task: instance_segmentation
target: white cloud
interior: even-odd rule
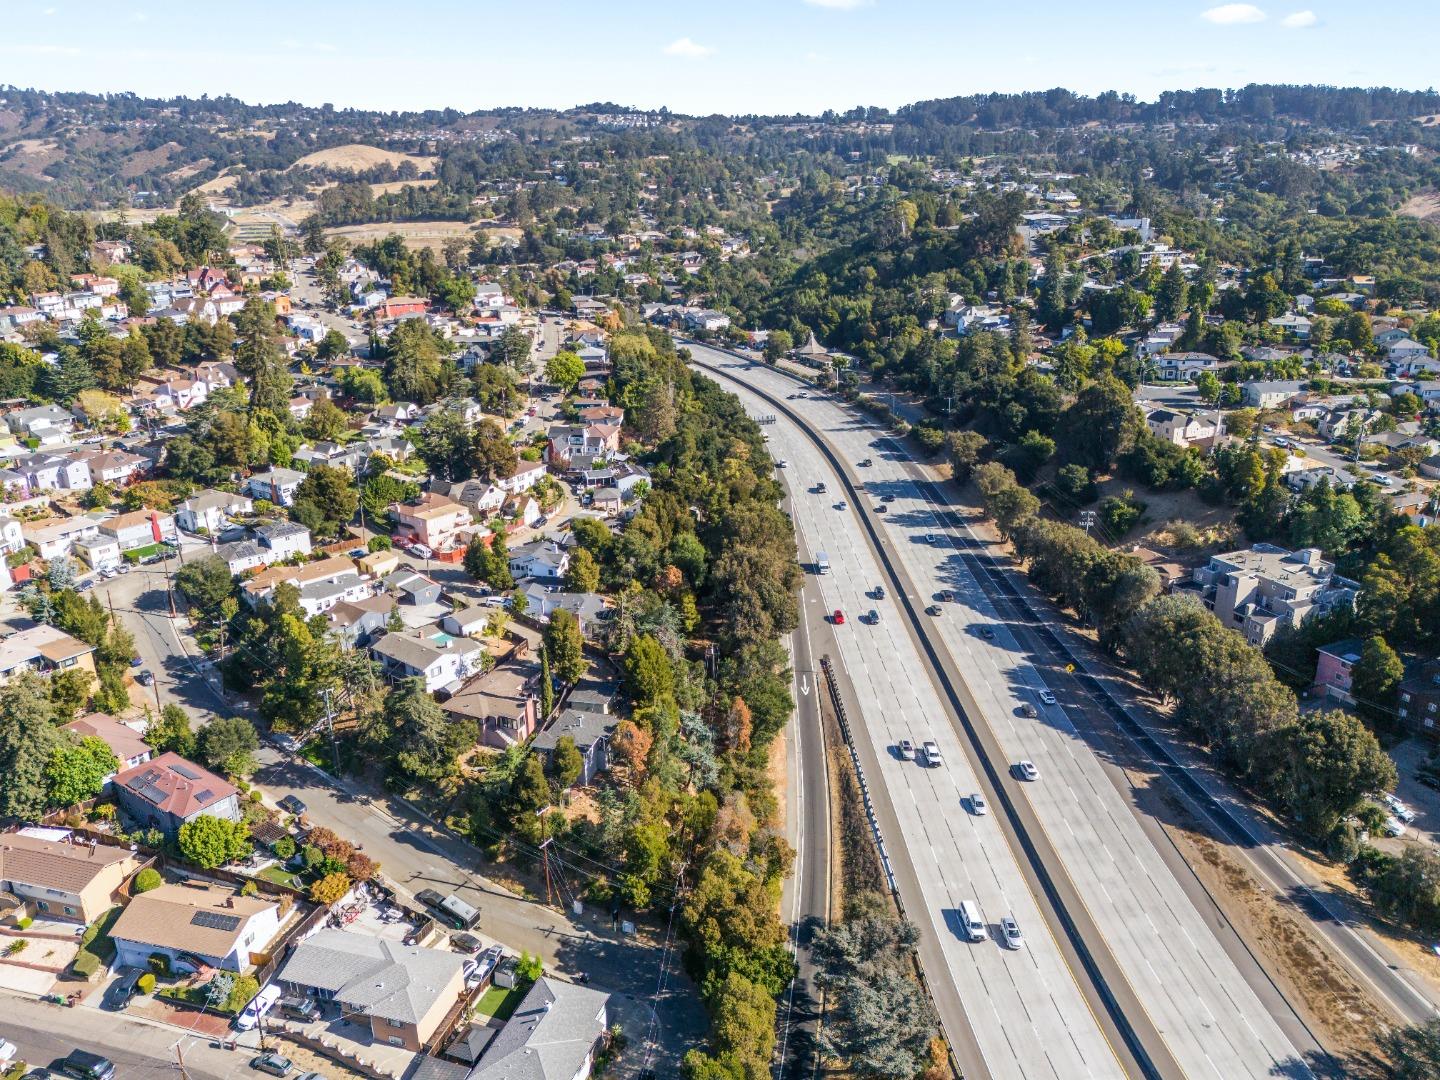
[[[1208,9],[1201,14],[1201,18],[1215,25],[1236,25],[1263,22],[1267,15],[1259,8],[1252,4],[1244,3],[1227,3]]]
[[[149,17],[148,13],[141,11],[136,11],[131,14],[130,19],[131,23],[143,23],[148,22]]]
[[[803,0],[807,5],[836,10],[852,10],[862,7],[869,6],[872,0]]]
[[[688,37],[682,37],[665,46],[662,51],[666,55],[693,59],[705,57],[714,53],[715,49],[698,44]]]
[[[1307,10],[1298,11],[1284,17],[1281,21],[1281,25],[1288,29],[1300,29],[1313,27],[1318,25],[1319,19],[1313,11]]]

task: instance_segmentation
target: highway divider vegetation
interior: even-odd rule
[[[1338,711],[1300,712],[1295,694],[1278,680],[1262,654],[1191,596],[1161,596],[1158,576],[1133,556],[1108,550],[1079,528],[1040,518],[1040,502],[1001,464],[978,465],[973,475],[985,511],[1027,564],[1032,581],[1045,593],[1099,627],[1101,643],[1130,662],[1143,684],[1174,705],[1174,715],[1189,735],[1213,752],[1217,761],[1303,836],[1341,857],[1354,857],[1359,848],[1353,816],[1363,808],[1367,794],[1388,789],[1396,782],[1395,766],[1359,718]]]

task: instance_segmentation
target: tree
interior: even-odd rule
[[[463,558],[463,565],[467,573],[478,580],[484,580],[488,577],[489,559],[489,547],[478,533],[472,536],[466,548]]]
[[[1064,459],[1077,462],[1098,471],[1108,470],[1119,456],[1133,444],[1144,425],[1129,388],[1117,379],[1107,376],[1087,385],[1062,415],[1057,430],[1057,441]]]
[[[183,757],[192,757],[195,752],[195,739],[188,716],[180,706],[168,703],[162,710],[159,718],[153,721],[145,728],[144,737],[157,754],[173,751]]]
[[[385,700],[384,717],[392,733],[393,767],[399,776],[413,783],[435,783],[449,774],[453,765],[457,748],[454,744],[452,728],[440,707],[426,690],[422,678],[403,679]]]
[[[488,554],[488,561],[486,569],[486,579],[493,589],[506,590],[513,588],[515,583],[509,564],[508,548],[503,529],[492,533]]]
[[[359,494],[349,471],[341,467],[316,464],[296,489],[292,511],[293,517],[321,536],[336,536],[353,517],[359,504]]]
[[[531,351],[531,339],[517,327],[511,326],[504,330],[491,349],[490,358],[495,364],[505,366],[516,372],[523,371],[528,367]]]
[[[571,557],[565,578],[565,585],[568,590],[579,593],[592,593],[598,591],[600,584],[600,570],[590,552],[583,548],[578,548]]]
[[[371,368],[347,367],[339,375],[337,380],[339,389],[346,397],[363,404],[382,404],[388,399],[388,393],[380,373]]]
[[[1376,1037],[1381,1052],[1388,1061],[1384,1074],[1387,1080],[1431,1080],[1440,1074],[1440,1019],[1430,1019],[1422,1023],[1387,1028]]]
[[[1315,838],[1323,838],[1360,805],[1368,792],[1392,790],[1397,778],[1396,767],[1364,724],[1357,718],[1338,710],[1303,713],[1295,730],[1284,732],[1278,739],[1289,755],[1281,782],[1283,797],[1302,828]]]
[[[540,652],[540,685],[542,722],[549,718],[554,709],[555,701],[555,691],[554,680],[551,668],[549,650],[542,645]]]
[[[217,718],[202,729],[198,738],[198,750],[201,762],[233,779],[249,775],[256,767],[254,756],[259,747],[259,740],[254,727],[248,719],[239,716]]]
[[[132,895],[142,894],[157,888],[164,883],[161,874],[152,867],[146,867],[135,876],[131,888]]]
[[[988,441],[978,432],[966,430],[948,433],[945,442],[947,456],[952,468],[952,473],[957,482],[964,483],[970,476],[988,445]]]
[[[1366,640],[1362,648],[1360,658],[1353,666],[1351,691],[1356,703],[1366,715],[1379,719],[1394,715],[1399,683],[1405,677],[1404,663],[1382,636],[1376,635]]]
[[[107,744],[99,738],[88,736],[80,738],[71,737],[60,742],[53,749],[45,771],[50,804],[57,807],[69,807],[100,794],[107,778],[119,770],[118,760]]]
[[[348,430],[348,416],[328,397],[322,397],[313,404],[301,427],[308,439],[336,441]]]
[[[213,869],[239,860],[247,856],[252,848],[247,828],[243,822],[231,821],[205,814],[181,825],[178,836],[178,845],[182,856],[203,869]]]
[[[791,351],[794,347],[794,341],[792,335],[785,329],[773,330],[767,335],[763,350],[764,359],[773,364],[777,362]]]
[[[508,368],[493,363],[477,364],[472,373],[473,392],[477,402],[485,412],[508,417],[514,416],[520,409],[523,399],[514,373]]]
[[[1162,276],[1155,295],[1155,313],[1158,320],[1165,322],[1177,321],[1185,310],[1189,296],[1189,284],[1178,260],[1170,265]]]
[[[267,412],[279,419],[288,420],[291,380],[276,327],[274,305],[253,296],[233,318],[236,336],[235,366],[249,382],[251,413]]]
[[[635,724],[632,720],[626,719],[618,723],[613,734],[611,743],[616,759],[630,771],[632,784],[637,783],[644,774],[653,744],[653,739],[649,732]]]
[[[504,479],[514,475],[518,462],[518,456],[513,445],[506,436],[504,430],[493,420],[487,418],[480,421],[475,427],[470,449],[470,474],[485,480]]]
[[[0,785],[0,816],[34,820],[47,810],[48,790],[46,771],[53,751],[62,737],[53,722],[54,712],[46,685],[39,675],[26,671],[0,688],[0,775],[5,779]]]
[[[674,694],[674,676],[669,657],[664,648],[655,637],[647,634],[637,636],[631,641],[625,655],[624,665],[627,688],[637,706],[653,705],[661,699]]]
[[[574,685],[585,673],[589,665],[583,654],[583,640],[577,617],[566,609],[557,609],[552,613],[544,635],[545,647],[551,660],[555,675],[565,684]]]
[[[1196,389],[1201,400],[1212,406],[1218,401],[1221,393],[1221,384],[1219,378],[1211,371],[1202,371],[1196,381]]]
[[[178,568],[174,578],[175,584],[205,620],[214,620],[220,605],[232,593],[233,581],[227,562],[217,555],[206,555],[187,562]]]
[[[555,782],[559,789],[564,790],[574,785],[582,774],[584,762],[572,736],[564,735],[559,738],[551,755],[551,769]]]
[[[312,902],[327,906],[337,903],[349,892],[352,882],[347,873],[337,871],[325,875],[310,885],[309,896]]]
[[[50,698],[55,710],[57,720],[63,723],[72,720],[76,715],[89,701],[91,685],[94,681],[94,676],[89,670],[79,667],[52,673],[50,680]]]
[[[561,388],[564,392],[569,393],[573,391],[585,374],[584,361],[574,351],[559,351],[546,363],[545,374],[547,381]]]
[[[421,319],[406,319],[396,326],[385,345],[384,381],[393,399],[425,405],[434,402],[441,390],[443,349],[447,347],[433,330]]]

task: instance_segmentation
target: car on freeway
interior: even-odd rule
[[[834,625],[843,625],[845,622],[845,615],[841,609],[835,609],[832,617]]]
[[[937,604],[933,604],[926,607],[925,611],[927,615],[934,616],[940,616],[942,613],[942,608]]]
[[[872,591],[872,595],[874,598],[883,600],[886,596],[886,591],[883,584],[878,584]]]
[[[977,631],[980,637],[986,640],[993,640],[995,636],[993,629],[987,626],[981,626]]]
[[[947,603],[954,602],[956,598],[955,593],[951,590],[942,590],[939,594],[940,601]]]
[[[813,490],[815,494],[826,494],[828,490],[826,483],[822,481],[816,484]]]
[[[868,458],[863,459],[858,463],[858,467],[864,468],[868,468],[872,466],[872,459]]]
[[[881,501],[887,504],[893,502],[896,497],[892,494],[883,495]]]
[[[1007,916],[1000,920],[1000,929],[1003,942],[1006,948],[1013,949],[1020,949],[1024,943],[1023,935],[1017,923],[1013,917]]]
[[[983,816],[988,814],[988,804],[983,795],[977,792],[971,794],[968,798],[968,803],[971,813],[977,816]]]
[[[897,749],[899,755],[902,760],[914,760],[916,755],[915,747],[913,743],[909,738],[898,740]]]
[[[788,461],[784,459],[780,459],[775,462],[775,467],[778,469],[786,469],[788,466]]]
[[[848,503],[843,499],[836,503],[836,509],[839,511],[846,511],[848,508]]]
[[[1015,769],[1016,773],[1021,780],[1032,782],[1038,780],[1039,774],[1038,769],[1032,762],[1027,759],[1023,759],[1016,763]]]
[[[875,512],[879,514],[884,514],[888,512],[888,506],[882,503],[875,507]]]
[[[1027,718],[1034,718],[1038,716],[1038,711],[1033,704],[1027,702],[1020,704],[1019,711],[1020,715]]]
[[[273,1052],[259,1055],[251,1059],[249,1068],[282,1078],[286,1077],[293,1070],[293,1062],[288,1058]]]
[[[938,767],[944,764],[940,749],[935,741],[931,740],[925,740],[922,745],[926,765],[930,767]]]
[[[880,615],[877,609],[871,608],[866,619],[872,625],[878,625],[880,622]]]
[[[1038,696],[1042,703],[1046,705],[1056,705],[1056,700],[1055,695],[1047,689],[1039,691]]]

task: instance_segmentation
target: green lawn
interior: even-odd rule
[[[523,998],[527,989],[519,987],[507,989],[491,985],[485,992],[474,1007],[477,1014],[493,1017],[503,1021],[509,1019]]]
[[[280,885],[296,888],[302,887],[297,876],[287,871],[281,865],[273,865],[265,868],[259,872],[258,876],[264,879]]]

